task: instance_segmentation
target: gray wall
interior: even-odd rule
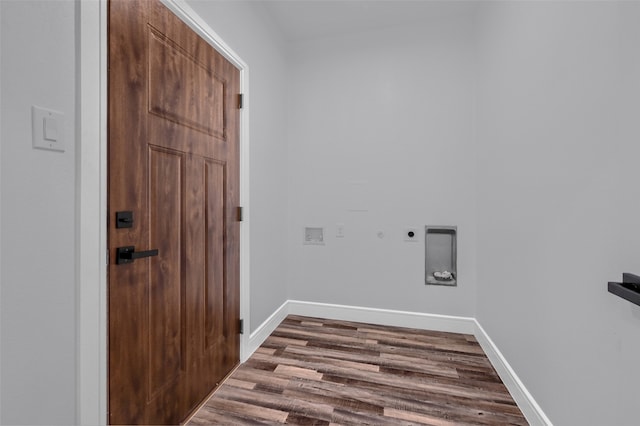
[[[640,271],[638,227],[640,186],[634,169],[639,156],[640,56],[638,52],[640,4],[633,2],[486,2],[473,22],[463,17],[417,28],[390,29],[290,44],[291,77],[289,133],[289,213],[288,274],[289,296],[295,299],[477,317],[554,424],[637,424],[634,399],[640,375],[633,367],[640,354],[638,335],[640,308],[607,293],[606,281],[619,279],[623,271]],[[401,242],[402,228],[427,224],[457,224],[460,228],[460,289],[425,288],[422,284],[422,246]],[[303,226],[326,226],[326,246],[302,246]],[[336,223],[345,223],[345,238],[335,238]],[[351,206],[365,207],[366,212],[349,212]],[[453,172],[440,160],[453,159]],[[368,182],[354,191],[350,182]],[[375,237],[378,230],[386,232],[383,241]]]
[[[640,272],[640,187],[636,164],[640,155],[640,49],[640,2],[495,2],[487,6],[479,22],[478,67],[479,102],[478,107],[478,319],[553,423],[559,425],[638,425],[636,404],[640,372],[635,367],[640,356],[640,308],[607,292],[607,281],[620,280],[622,271]]]
[[[0,278],[2,289],[0,308],[1,383],[2,409],[1,424],[71,424],[75,423],[76,385],[76,325],[74,248],[75,230],[75,38],[74,30],[75,6],[73,1],[4,1],[0,2],[1,62],[0,78],[2,124],[1,135],[1,244]],[[31,132],[31,105],[36,105],[61,111],[65,114],[66,153],[59,153],[32,149]]]
[[[474,78],[473,21],[471,16],[464,15],[444,20],[290,44],[289,159],[289,207],[288,274],[289,294],[292,299],[452,315],[475,316],[476,285],[475,268],[475,146],[473,130],[474,98]],[[456,225],[458,229],[458,287],[424,286],[424,225]],[[303,227],[318,225],[326,227],[325,246],[303,245]],[[408,227],[418,228],[419,242],[404,242],[404,231]],[[336,237],[337,223],[344,223],[345,237]]]

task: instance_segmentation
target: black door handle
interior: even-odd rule
[[[120,247],[116,249],[116,264],[123,264],[132,263],[136,259],[144,258],[146,257],[157,256],[159,252],[158,249],[155,249],[144,251],[135,252],[135,246],[127,246],[125,247]]]

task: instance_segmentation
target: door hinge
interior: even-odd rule
[[[238,109],[242,109],[243,107],[243,94],[238,94]]]
[[[244,334],[244,321],[243,319],[239,319],[239,334]]]
[[[243,207],[239,207],[241,206],[237,207],[237,220],[238,222],[242,222],[243,220]]]

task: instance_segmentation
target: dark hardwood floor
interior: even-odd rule
[[[288,316],[256,352],[226,380],[190,421],[189,425],[273,424],[278,423],[324,425],[334,424],[415,425],[524,425],[528,424],[473,336],[295,316]]]

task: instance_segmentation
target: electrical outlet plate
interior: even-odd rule
[[[405,242],[419,242],[420,238],[419,239],[420,234],[418,228],[414,228],[408,227],[404,229],[404,234],[403,232]]]

